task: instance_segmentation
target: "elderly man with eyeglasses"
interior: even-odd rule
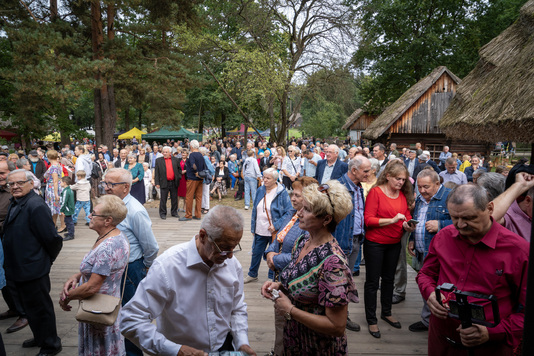
[[[25,348],[40,347],[39,355],[55,355],[62,351],[61,339],[57,335],[56,321],[53,304],[50,295],[50,280],[49,275],[52,264],[60,252],[63,242],[54,225],[50,210],[42,198],[33,191],[33,183],[31,172],[18,168],[7,175],[7,186],[10,190],[13,197],[11,201],[3,227],[3,245],[5,253],[5,261],[4,266],[7,280],[12,281],[21,300],[34,337],[27,340],[21,346]]]
[[[134,297],[121,311],[121,333],[142,348],[145,353],[153,355],[204,355],[209,352],[216,352],[240,350],[249,355],[256,355],[249,345],[248,334],[248,318],[243,289],[243,274],[241,265],[233,255],[241,250],[240,243],[243,233],[244,217],[233,207],[217,205],[203,219],[199,233],[188,242],[171,247],[156,259],[146,278],[140,284]],[[156,318],[156,324],[151,322]]]
[[[146,275],[148,270],[157,256],[159,247],[151,228],[151,220],[144,206],[130,194],[130,190],[132,183],[132,176],[129,170],[121,168],[112,168],[107,171],[101,183],[107,194],[112,194],[122,199],[128,209],[128,213],[126,217],[117,227],[127,236],[130,246],[130,253],[127,276],[122,303],[123,306],[133,297],[140,282]],[[125,340],[127,355],[138,355],[142,356],[142,351],[130,342]]]

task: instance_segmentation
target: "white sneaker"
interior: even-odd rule
[[[245,208],[245,210],[249,210],[249,206],[245,206],[244,210]]]
[[[244,280],[244,284],[250,283],[253,282],[258,281],[258,278],[256,277],[252,277],[248,275],[247,276]]]

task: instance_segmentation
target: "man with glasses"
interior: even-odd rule
[[[348,164],[337,158],[340,150],[338,146],[331,144],[325,150],[326,155],[326,159],[320,160],[317,164],[315,178],[319,183],[319,184],[323,184],[332,179],[338,179],[342,177],[348,170]]]
[[[169,249],[156,259],[146,278],[141,282],[134,297],[121,311],[121,331],[125,337],[131,340],[149,354],[182,355],[204,355],[204,352],[229,351],[239,350],[251,355],[256,355],[249,345],[248,336],[248,319],[243,289],[243,273],[241,265],[233,255],[242,249],[239,244],[243,234],[243,217],[237,210],[231,207],[219,205],[209,211],[203,220],[199,233],[188,242],[177,245]],[[154,317],[157,322],[152,324]]]
[[[129,170],[121,168],[111,168],[105,175],[101,183],[107,194],[112,194],[122,199],[128,209],[128,213],[126,217],[117,227],[127,236],[130,246],[130,255],[127,276],[122,304],[123,306],[133,297],[140,282],[146,275],[147,271],[151,266],[157,256],[159,249],[157,242],[151,228],[151,220],[144,206],[136,199],[129,194],[132,182],[132,176]],[[126,339],[125,343],[127,355],[138,355],[142,356],[142,351]]]
[[[40,347],[40,355],[56,355],[62,350],[61,339],[57,336],[56,322],[53,304],[50,295],[50,280],[49,275],[51,266],[62,248],[62,239],[55,227],[50,210],[44,201],[33,190],[33,181],[31,177],[31,172],[18,168],[7,175],[7,185],[13,197],[11,201],[3,227],[3,245],[5,253],[5,261],[4,265],[7,280],[12,281],[24,307],[34,338],[24,341],[23,348]]]

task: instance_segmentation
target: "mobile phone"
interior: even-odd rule
[[[419,221],[412,219],[408,221],[407,224],[416,225],[417,225]]]

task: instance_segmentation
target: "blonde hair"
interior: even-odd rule
[[[48,150],[47,152],[47,156],[49,160],[57,160],[58,158],[58,152],[55,150]]]
[[[97,199],[94,206],[101,205],[101,215],[110,216],[113,220],[112,226],[116,226],[122,222],[127,216],[128,210],[123,200],[118,197],[114,195],[108,194],[109,195],[104,195]]]
[[[344,219],[353,210],[352,198],[345,186],[336,180],[331,180],[325,183],[328,185],[328,189],[322,192],[319,191],[319,185],[314,183],[303,188],[302,195],[304,199],[308,202],[312,210],[312,214],[317,217],[328,215],[332,216],[332,221],[328,226],[328,230],[333,233],[338,223]]]

